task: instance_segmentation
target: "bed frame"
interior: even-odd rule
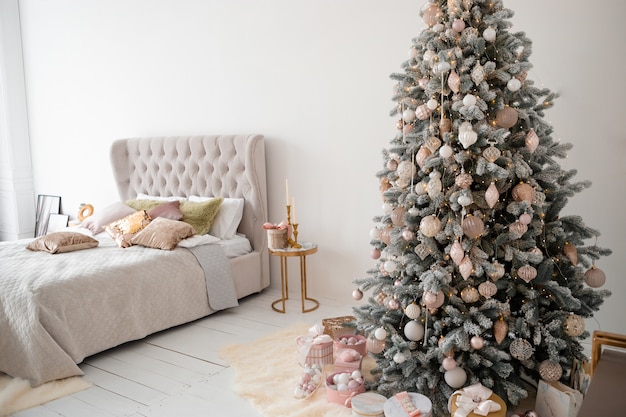
[[[253,249],[252,253],[231,260],[237,299],[258,292],[270,285],[269,262],[266,233],[261,227],[267,220],[267,195],[264,139],[261,134],[245,135],[221,135],[135,138],[116,140],[111,147],[111,162],[117,189],[122,200],[134,199],[139,193],[160,196],[192,196],[245,198],[243,217],[238,230],[249,239]]]

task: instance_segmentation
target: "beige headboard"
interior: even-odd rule
[[[225,135],[166,137],[154,137],[121,139],[114,142],[111,148],[111,160],[114,176],[120,197],[124,200],[135,198],[139,193],[162,196],[189,196],[194,195],[215,197],[245,198],[243,217],[238,231],[246,235],[251,242],[254,251],[260,252],[263,263],[263,274],[269,282],[269,261],[267,253],[267,240],[262,225],[267,219],[267,197],[265,151],[263,135],[255,134],[249,135]]]

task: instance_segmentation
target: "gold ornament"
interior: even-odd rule
[[[422,243],[422,244],[417,245],[414,250],[417,255],[423,260],[431,254],[431,248],[426,245]]]
[[[493,327],[494,331],[494,336],[497,343],[500,344],[503,342],[508,332],[508,323],[501,318],[495,322]]]
[[[497,287],[494,283],[490,281],[486,281],[486,282],[481,283],[478,288],[478,292],[484,297],[488,299],[495,295],[497,292]]]
[[[452,125],[452,123],[450,119],[446,118],[442,118],[440,121],[439,126],[440,134],[442,135],[451,131]]]
[[[508,129],[516,125],[518,121],[519,116],[517,110],[508,106],[507,106],[502,109],[498,110],[496,114],[496,123],[499,127],[503,128]]]
[[[569,313],[565,318],[563,328],[565,333],[569,336],[573,337],[577,337],[584,333],[585,328],[585,324],[583,318],[573,313]]]
[[[548,382],[557,381],[561,378],[563,371],[562,367],[559,363],[548,360],[545,360],[539,364],[539,373],[542,379]]]
[[[477,289],[471,286],[469,286],[461,290],[461,298],[467,303],[473,303],[479,300],[479,293]]]
[[[418,151],[415,157],[415,160],[417,164],[418,164],[420,168],[423,168],[428,158],[432,153],[428,147],[422,146]]]
[[[563,253],[567,256],[571,263],[575,266],[578,264],[578,255],[576,247],[573,245],[569,244],[569,242],[565,242],[565,245],[563,249]]]
[[[585,281],[589,287],[596,288],[601,287],[606,281],[606,277],[605,273],[594,265],[590,269],[585,272]]]
[[[520,238],[522,236],[526,233],[528,229],[527,225],[524,224],[518,221],[516,221],[509,226],[509,230],[516,238]]]
[[[530,184],[526,183],[520,183],[513,188],[512,192],[512,196],[514,200],[518,202],[525,201],[532,205],[534,189]]]
[[[472,238],[476,238],[480,236],[484,231],[484,223],[479,217],[475,216],[468,216],[463,219],[462,223],[462,227],[463,231],[468,237]]]
[[[509,349],[513,357],[519,360],[525,360],[529,359],[532,355],[533,351],[532,345],[527,340],[520,338],[516,338],[511,344]]]
[[[472,175],[464,172],[455,177],[455,184],[459,187],[463,189],[468,189],[471,185],[473,181]]]
[[[485,159],[489,162],[492,163],[496,161],[501,155],[501,151],[492,144],[491,146],[485,149],[484,150],[482,154]]]
[[[493,269],[493,271],[488,272],[488,274],[489,278],[493,280],[494,282],[498,280],[504,276],[505,270],[504,266],[501,264],[496,260],[492,265]]]
[[[432,152],[434,153],[441,145],[441,140],[438,138],[434,136],[430,136],[425,142],[425,146]]]
[[[491,182],[490,186],[488,188],[485,193],[485,199],[487,203],[490,208],[493,208],[497,202],[499,198],[499,192],[494,182]]]
[[[529,265],[525,265],[521,267],[520,267],[517,272],[518,276],[522,279],[527,283],[528,283],[532,280],[537,276],[537,270],[533,267]]]

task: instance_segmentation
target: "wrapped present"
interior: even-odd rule
[[[340,336],[350,334],[354,335],[358,332],[355,327],[348,326],[347,324],[356,321],[356,318],[353,316],[341,316],[343,317],[328,318],[321,320],[324,327],[324,333],[331,336],[333,339],[337,339]]]
[[[576,417],[583,401],[583,393],[557,381],[547,382],[543,380],[539,380],[537,391],[535,406],[536,412],[542,417]]]
[[[342,349],[338,354],[336,359],[334,363],[334,368],[335,372],[350,372],[361,369],[363,355],[353,349]]]
[[[384,404],[387,399],[385,396],[374,392],[366,392],[364,393],[355,395],[351,400],[352,416],[357,417],[385,417],[384,412]]]
[[[448,407],[452,417],[477,417],[481,416],[496,417],[506,417],[507,407],[503,400],[488,388],[479,383],[477,383],[464,388],[453,393],[448,402]]]
[[[334,340],[334,356],[336,359],[341,350],[346,349],[352,349],[357,351],[364,357],[367,353],[367,339],[363,335],[353,334],[346,334],[340,336]]]
[[[387,417],[405,417],[410,416],[406,409],[412,409],[412,407],[419,411],[419,417],[432,417],[432,402],[425,396],[419,393],[407,392],[403,392],[395,395],[386,400],[384,407],[384,415]]]
[[[303,366],[316,364],[321,366],[333,364],[333,341],[330,336],[322,333],[323,330],[321,326],[317,325],[309,329],[309,334],[307,335],[297,337],[296,340],[298,355],[298,362]]]

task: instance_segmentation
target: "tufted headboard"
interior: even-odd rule
[[[116,140],[112,145],[110,157],[114,176],[120,197],[124,200],[135,198],[140,193],[161,196],[195,196],[245,198],[243,217],[238,231],[248,237],[255,252],[260,252],[263,265],[263,274],[269,282],[269,260],[267,254],[267,240],[262,225],[267,219],[267,195],[264,139],[262,135],[253,134],[249,135],[225,135],[133,138]]]

